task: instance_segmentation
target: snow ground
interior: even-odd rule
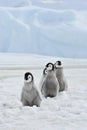
[[[76,129],[82,130],[86,130],[87,128],[87,60],[83,60],[79,59],[80,60],[71,59],[67,59],[55,57],[49,57],[34,55],[27,55],[7,54],[0,54],[0,130],[54,130],[78,130]],[[57,97],[53,98],[51,98],[43,99],[40,107],[38,109],[36,106],[32,107],[23,107],[20,101],[20,97],[21,91],[23,84],[23,76],[26,71],[31,71],[34,75],[38,91],[39,89],[38,85],[41,78],[43,67],[48,61],[50,61],[54,62],[59,59],[63,60],[65,76],[66,76],[68,82],[69,88],[67,92],[60,93]]]

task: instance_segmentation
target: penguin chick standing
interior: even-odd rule
[[[45,98],[46,97],[53,97],[57,96],[57,94],[59,90],[59,86],[54,70],[54,65],[51,63],[49,63],[46,65],[47,73],[42,85],[41,91]]]
[[[40,106],[41,100],[41,98],[38,91],[37,90],[34,83],[34,79],[33,75],[29,72],[27,72],[26,74],[25,72],[24,79],[24,86],[22,90],[21,99],[22,102],[24,106],[34,106],[32,105]]]
[[[63,91],[68,89],[68,87],[65,77],[64,78],[63,66],[61,62],[62,61],[56,61],[56,63],[54,64],[56,76],[59,83],[59,92]]]
[[[39,85],[40,86],[40,90],[41,90],[47,75],[47,68],[44,68],[41,80],[40,82],[40,85]],[[42,93],[44,93],[42,92]],[[43,91],[43,90],[42,90]]]

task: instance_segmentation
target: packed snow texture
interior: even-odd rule
[[[87,130],[87,60],[83,60],[67,59],[55,57],[46,57],[35,55],[28,55],[8,54],[0,54],[0,106],[0,130],[54,130],[78,130],[76,129],[83,130]],[[43,69],[45,65],[47,62],[51,62],[55,63],[55,61],[60,59],[63,63],[64,67],[64,73],[66,77],[68,84],[68,91],[59,93],[57,97],[44,99],[42,96],[42,100],[40,108],[35,106],[31,107],[23,107],[20,100],[22,87],[23,87],[24,81],[23,82],[24,74],[25,72],[29,71],[34,75],[35,81],[38,91],[40,91],[39,88],[39,84],[42,74]]]
[[[66,0],[36,0],[38,1],[32,0],[0,0],[0,52],[9,52],[22,53],[26,53],[57,56],[62,57],[83,58],[87,58],[87,43],[86,45],[87,37],[87,1],[85,0],[78,0],[80,1],[72,0],[74,1]]]

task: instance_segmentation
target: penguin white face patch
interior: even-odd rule
[[[55,65],[56,67],[57,68],[61,65],[58,65],[57,61]]]
[[[32,74],[28,72],[25,74],[25,78],[24,79],[26,83],[32,82],[33,78]]]
[[[49,64],[47,68],[47,70],[52,70],[53,67],[52,64]]]
[[[27,83],[28,83],[32,81],[32,79],[31,75],[29,75],[27,80],[24,81]]]
[[[61,68],[62,67],[62,63],[59,61],[58,60],[55,64],[56,69],[57,68]]]
[[[46,76],[48,71],[46,67],[44,70],[44,73]]]
[[[47,72],[47,68],[45,71],[45,74],[47,74],[48,70]]]
[[[28,81],[31,82],[32,80],[32,76],[30,74],[28,77]]]

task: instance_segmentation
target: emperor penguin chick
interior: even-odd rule
[[[42,84],[47,75],[47,68],[44,68],[42,75],[41,81],[40,82],[40,86],[42,86]]]
[[[32,105],[40,106],[41,100],[41,99],[40,95],[35,86],[34,79],[33,75],[29,72],[27,72],[26,74],[25,72],[24,79],[24,85],[22,90],[21,99],[22,102],[24,106],[34,106]]]
[[[54,70],[54,65],[51,63],[49,63],[46,65],[47,73],[42,85],[41,91],[45,98],[46,97],[53,97],[57,96],[59,90],[59,86]]]
[[[41,90],[44,83],[45,78],[46,80],[47,72],[47,68],[44,68],[42,75],[42,77],[40,81],[40,85],[38,86],[40,86],[40,90]],[[42,91],[42,93],[43,93],[43,92]]]
[[[61,61],[56,61],[56,63],[54,64],[56,76],[59,83],[59,92],[63,91],[68,89],[68,85],[65,78],[63,70],[63,66]]]

